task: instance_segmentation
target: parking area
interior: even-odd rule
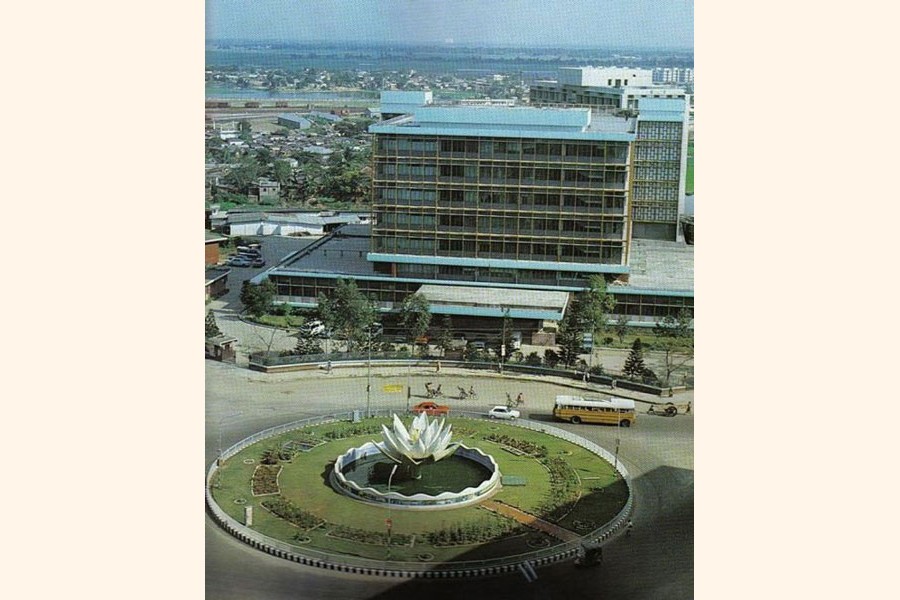
[[[217,310],[233,311],[238,312],[243,308],[239,300],[241,287],[244,281],[252,278],[261,272],[275,266],[286,256],[292,252],[299,250],[319,239],[318,237],[249,236],[242,236],[245,241],[261,244],[260,250],[266,265],[259,267],[242,267],[238,266],[230,267],[231,271],[228,277],[228,291],[213,302],[211,306]]]

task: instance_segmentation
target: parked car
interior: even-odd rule
[[[300,329],[302,334],[316,336],[324,334],[326,330],[325,326],[323,322],[319,320],[311,320],[313,321],[308,321],[303,324]]]
[[[251,266],[251,262],[249,259],[241,257],[231,257],[227,262],[228,265],[236,267],[247,267]]]
[[[514,331],[511,335],[511,345],[513,350],[520,350],[522,343],[522,332],[518,331]]]
[[[488,417],[495,419],[513,420],[520,417],[520,412],[517,410],[509,408],[505,406],[494,406],[488,413]]]
[[[486,346],[485,342],[481,341],[471,341],[470,344],[471,348],[475,350],[485,350]]]
[[[450,412],[450,407],[446,405],[440,405],[432,401],[424,401],[417,404],[411,408],[411,412],[418,414],[425,413],[430,416],[441,415],[446,415]]]
[[[261,267],[266,265],[265,261],[263,258],[259,257],[260,258],[253,259],[250,266],[255,267]]]

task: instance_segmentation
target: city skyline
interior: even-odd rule
[[[205,40],[315,43],[426,44],[472,46],[686,48],[693,48],[693,0],[562,0],[552,3],[554,20],[547,19],[547,3],[534,0],[499,0],[489,3],[467,0],[450,3],[439,0],[400,0],[391,3],[368,0],[262,0],[252,3],[229,0],[207,0]]]

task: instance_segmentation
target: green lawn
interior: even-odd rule
[[[514,475],[526,479],[526,486],[505,486],[492,498],[534,513],[551,492],[548,471],[537,459],[513,454],[482,438],[492,433],[499,433],[546,446],[549,456],[563,456],[580,479],[580,498],[560,522],[564,527],[583,533],[611,519],[627,500],[627,488],[609,464],[583,449],[554,437],[494,422],[453,418],[455,439],[466,445],[480,448],[494,457],[503,475]],[[281,493],[292,502],[328,522],[380,533],[385,531],[385,519],[389,517],[388,508],[364,504],[334,491],[327,482],[330,465],[337,456],[352,447],[380,439],[380,434],[374,432],[327,442],[307,452],[297,453],[290,463],[284,461],[279,480]],[[437,561],[447,561],[464,555],[467,560],[472,558],[474,549],[482,557],[529,552],[528,540],[547,537],[532,530],[488,544],[447,547],[429,545],[420,536],[428,532],[473,523],[482,529],[505,518],[477,506],[435,511],[391,510],[394,534],[418,534],[412,546],[391,546],[390,557],[394,560],[414,560],[423,552],[432,553]],[[244,505],[254,506],[254,529],[271,537],[293,543],[300,530],[293,525],[271,514],[259,504],[267,497],[253,497],[250,492],[250,480],[264,450],[281,447],[284,442],[301,437],[300,431],[321,440],[327,432],[352,427],[347,423],[333,423],[291,432],[259,443],[230,458],[223,467],[213,494],[220,507],[237,520],[243,523]],[[341,539],[328,535],[332,527],[327,526],[301,533],[310,538],[310,547],[341,553],[378,559],[388,558],[386,546]],[[362,425],[386,423],[388,419],[374,419]],[[235,504],[235,498],[242,498],[247,504]],[[560,543],[554,538],[546,538],[553,544]],[[253,459],[253,464],[244,464],[245,459]]]
[[[693,141],[691,141],[688,146],[688,154],[686,172],[686,194],[694,194],[694,148]]]

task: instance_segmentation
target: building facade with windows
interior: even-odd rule
[[[669,219],[668,214],[653,214],[651,209],[672,210],[664,185],[679,179],[678,151],[670,149],[683,102],[647,106],[638,117],[613,116],[584,109],[417,106],[411,113],[369,126],[373,138],[372,226],[348,225],[261,275],[276,283],[277,301],[311,309],[320,293],[331,291],[339,278],[352,279],[386,311],[395,311],[407,296],[420,291],[432,301],[432,313],[453,315],[455,327],[478,330],[498,327],[504,314],[509,314],[519,332],[536,332],[563,318],[569,294],[586,289],[591,275],[603,274],[618,302],[616,312],[627,315],[631,324],[648,324],[684,309],[693,312],[692,247],[679,257],[676,265],[667,263],[666,247],[685,247],[672,236],[667,242],[633,238],[635,204],[645,219]]]
[[[589,108],[596,111],[637,111],[641,99],[687,99],[685,91],[681,87],[653,85],[653,71],[645,69],[632,69],[613,67],[564,67],[559,69],[556,80],[538,81],[529,88],[529,101],[532,106],[560,106]]]
[[[456,279],[557,285],[574,283],[592,273],[626,274],[629,238],[628,193],[631,146],[636,136],[636,120],[593,115],[584,109],[461,108],[424,108],[409,115],[371,126],[373,134],[373,211],[375,216],[370,257],[378,271],[398,276],[434,277],[446,274]]]

